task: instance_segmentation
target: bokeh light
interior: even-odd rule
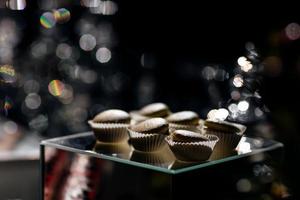
[[[228,110],[224,108],[219,108],[221,109],[214,109],[209,111],[207,115],[207,118],[213,120],[219,120],[223,121],[227,119],[225,118],[227,118],[229,114]]]
[[[53,13],[49,12],[45,12],[45,14],[44,12],[40,18],[40,22],[43,27],[49,29],[54,27],[56,23],[55,17],[54,17]]]
[[[18,126],[15,122],[11,121],[7,121],[2,125],[3,127],[3,131],[7,134],[13,134],[17,133],[18,129]]]
[[[251,184],[250,180],[246,179],[240,179],[236,184],[237,191],[240,192],[245,193],[250,192],[252,188],[252,184]]]
[[[96,40],[94,36],[90,34],[85,34],[81,36],[79,42],[80,48],[84,50],[85,51],[90,51],[94,49],[96,45]]]
[[[233,85],[236,87],[241,87],[245,84],[244,83],[243,77],[239,74],[238,74],[234,76],[233,81]]]
[[[90,9],[91,13],[96,14],[110,15],[114,15],[118,10],[118,7],[116,3],[112,1],[108,0],[106,1],[99,1],[99,5],[95,7],[90,7]]]
[[[216,75],[216,71],[213,67],[209,66],[207,66],[203,68],[202,73],[202,77],[207,80],[212,80],[214,79]]]
[[[102,0],[81,0],[80,2],[82,6],[91,8],[96,7],[98,7],[100,5],[101,1]]]
[[[62,93],[64,89],[64,83],[60,82],[62,81],[57,80],[53,80],[49,83],[48,88],[48,89],[51,95],[52,94],[54,96],[58,96],[62,95]]]
[[[238,106],[239,111],[243,112],[247,111],[249,107],[249,103],[248,102],[244,100],[245,101],[240,101],[237,106]]]
[[[71,17],[70,11],[65,8],[59,8],[61,9],[54,10],[53,13],[54,17],[56,22],[60,24],[65,23],[69,21]]]
[[[250,61],[247,60],[247,58],[242,56],[243,57],[239,57],[237,61],[239,66],[240,66],[242,71],[246,72],[250,71],[253,67],[253,66]]]
[[[230,97],[234,100],[239,100],[241,97],[241,95],[239,91],[233,90],[230,95],[232,96]]]
[[[72,102],[74,98],[74,93],[73,88],[72,86],[68,84],[64,84],[64,87],[62,91],[60,97],[59,95],[59,100],[64,104],[68,104],[72,103]]]
[[[12,83],[16,81],[16,74],[14,69],[13,66],[9,65],[0,65],[0,82],[8,83]]]
[[[43,131],[47,129],[48,125],[48,117],[45,115],[41,114],[37,116],[31,120],[30,119],[29,126],[30,128],[37,131]]]
[[[92,83],[96,82],[97,78],[97,73],[95,71],[91,70],[84,70],[81,74],[80,72],[80,77],[83,82],[88,84],[92,84]]]
[[[36,93],[31,93],[27,95],[25,99],[25,103],[26,107],[33,110],[39,108],[41,104],[41,97]]]
[[[65,43],[62,43],[58,45],[56,49],[56,53],[57,57],[59,57],[61,59],[69,59],[71,57],[72,53],[72,47],[69,45]]]
[[[300,38],[300,25],[297,23],[291,23],[287,25],[285,29],[285,33],[288,39],[292,40],[296,40]]]
[[[24,10],[26,6],[26,0],[7,0],[6,3],[6,7],[12,10]]]
[[[40,89],[40,84],[35,80],[27,80],[24,84],[24,91],[26,94],[33,93],[38,93]]]
[[[101,63],[105,63],[109,62],[109,61],[111,58],[111,52],[108,48],[104,47],[102,47],[98,49],[96,53],[96,59]]]

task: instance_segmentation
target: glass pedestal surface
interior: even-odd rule
[[[129,142],[117,144],[108,144],[96,142],[92,132],[87,132],[69,136],[45,140],[41,144],[41,197],[46,200],[75,199],[87,199],[124,200],[128,199],[133,200],[139,199],[144,200],[167,200],[184,198],[189,199],[197,197],[196,199],[258,199],[270,190],[270,184],[278,178],[276,170],[280,165],[283,147],[281,143],[271,140],[243,137],[236,151],[213,156],[208,161],[200,163],[190,163],[177,161],[167,145],[158,152],[150,153],[145,153],[134,150]]]

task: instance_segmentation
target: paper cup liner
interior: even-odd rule
[[[169,132],[172,132],[176,130],[184,130],[195,131],[195,132],[199,131],[199,128],[197,126],[189,125],[184,125],[172,123],[169,123]]]
[[[171,136],[167,136],[166,139],[165,139],[174,155],[177,159],[181,161],[192,162],[200,162],[208,160],[215,146],[218,141],[218,136],[208,135],[209,140],[208,141],[190,142],[174,142],[171,138]]]
[[[219,138],[219,142],[216,145],[214,149],[214,150],[216,153],[217,154],[224,155],[229,153],[227,152],[232,152],[237,146],[241,139],[243,134],[242,132],[232,133],[227,133],[216,131],[208,130],[204,130],[204,133],[210,135],[215,135]],[[223,152],[225,153],[222,153]]]
[[[129,125],[130,124],[114,123],[95,123],[91,121],[89,121],[89,123],[92,129],[97,140],[102,142],[113,143],[117,143],[126,141],[128,138],[127,128]]]
[[[144,152],[152,152],[160,150],[165,144],[164,138],[167,136],[165,135],[153,133],[147,134],[136,132],[130,129],[128,129],[128,132],[130,137],[130,141],[131,145],[135,148],[133,149]]]
[[[101,154],[117,154],[119,158],[120,157],[125,157],[129,158],[130,157],[130,153],[132,149],[128,144],[127,142],[117,143],[110,143],[100,142],[96,142],[95,147],[94,145],[93,151],[94,151]]]
[[[159,151],[155,152],[143,152],[134,150],[131,155],[130,160],[142,163],[144,163],[156,166],[163,167],[167,168],[172,162],[173,160],[169,157],[163,153]]]

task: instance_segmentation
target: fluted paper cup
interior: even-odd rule
[[[128,129],[128,132],[130,137],[130,141],[135,150],[146,152],[152,152],[160,150],[165,144],[164,137],[165,139],[166,135],[153,133],[146,134],[137,132],[130,129]]]
[[[171,136],[167,136],[166,139],[165,139],[174,155],[177,159],[181,161],[192,162],[200,162],[208,160],[213,151],[214,148],[219,139],[218,138],[217,136],[211,135],[207,135],[208,139],[207,141],[191,142],[176,142],[172,140]]]
[[[127,140],[128,140],[128,136],[127,129],[129,125],[130,124],[114,123],[95,123],[90,120],[89,122],[88,122],[92,129],[97,140],[103,142],[112,143],[116,143],[123,142]]]

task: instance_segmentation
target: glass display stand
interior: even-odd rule
[[[246,199],[251,195],[262,195],[267,189],[268,184],[276,178],[276,167],[280,164],[283,145],[277,141],[254,138],[243,137],[235,151],[221,155],[215,155],[205,162],[199,163],[182,162],[177,160],[167,146],[157,152],[151,153],[145,153],[134,150],[129,142],[114,144],[96,142],[92,132],[88,132],[46,140],[41,143],[41,158],[42,186],[41,193],[42,199],[48,200],[53,199],[102,199],[111,200],[128,199],[132,200],[139,199],[143,200],[178,199],[184,197],[188,199],[197,196],[202,199]],[[239,181],[246,183],[246,189],[239,185]],[[265,179],[269,181],[261,181]]]

